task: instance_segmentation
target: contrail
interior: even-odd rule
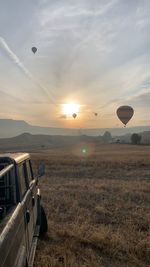
[[[30,73],[24,66],[17,56],[14,54],[5,41],[1,36],[0,38],[0,43],[1,47],[5,50],[6,53],[7,51],[7,54],[14,63],[23,71],[25,75],[26,75],[31,79],[32,79],[32,75]]]
[[[33,76],[30,72],[23,64],[17,56],[9,47],[4,39],[5,38],[0,37],[0,45],[2,49],[6,52],[9,57],[25,75],[38,87],[39,87],[41,91],[45,93],[45,94],[48,99],[50,98],[51,103],[56,104],[53,96],[49,96],[49,94],[48,90],[44,87],[36,80],[35,80]]]

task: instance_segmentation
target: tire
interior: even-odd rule
[[[47,232],[48,230],[48,225],[45,211],[43,207],[44,206],[41,206],[40,217],[41,217],[40,220],[40,236],[41,236]]]
[[[26,261],[25,267],[28,267],[29,266],[27,260]]]

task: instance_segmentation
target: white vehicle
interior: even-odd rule
[[[0,155],[0,267],[32,267],[37,243],[38,235],[43,233],[47,231],[47,222],[45,213],[41,203],[40,189],[38,187],[38,179],[33,176],[32,166],[29,154],[25,153],[18,153],[14,154],[4,154]],[[42,172],[40,175],[44,174],[44,168]]]

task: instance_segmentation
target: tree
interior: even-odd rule
[[[106,143],[110,143],[111,140],[112,142],[112,137],[110,132],[106,131],[103,136],[102,139],[103,137],[103,142]]]
[[[131,139],[131,143],[135,145],[139,145],[141,141],[141,135],[134,133],[133,135],[132,133]]]

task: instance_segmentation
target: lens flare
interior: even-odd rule
[[[82,148],[82,153],[85,154],[87,153],[87,149],[86,148]]]

